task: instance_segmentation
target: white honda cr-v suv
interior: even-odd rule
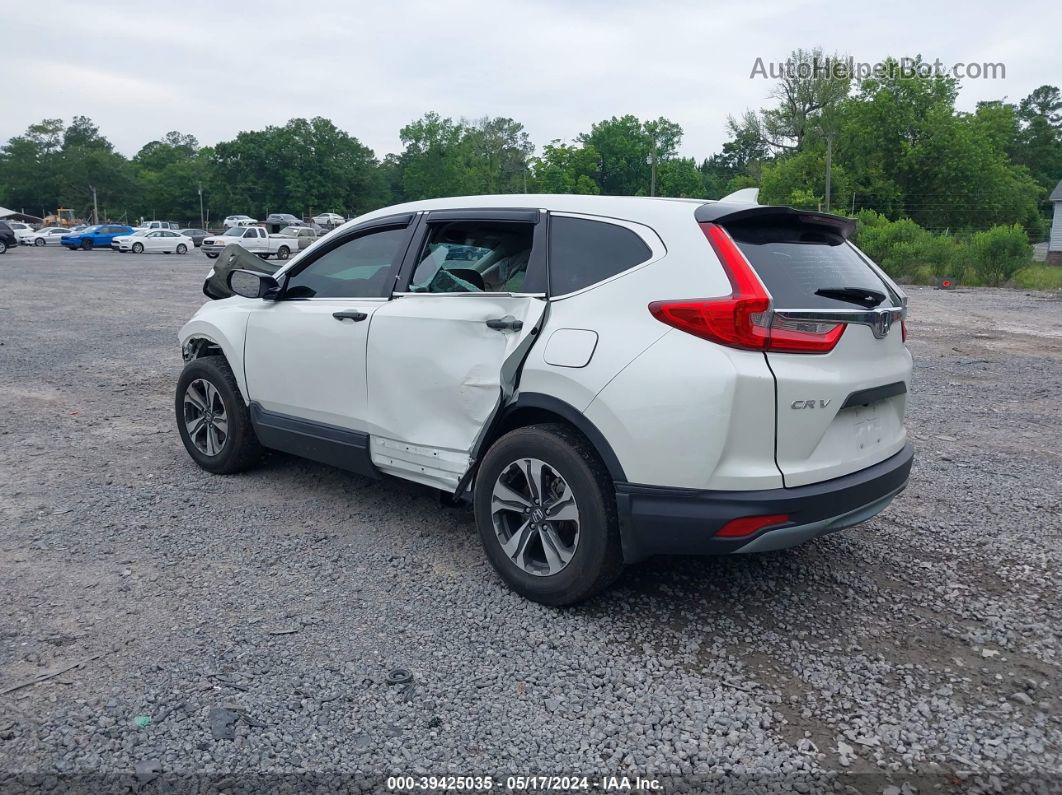
[[[848,241],[854,221],[814,212],[745,203],[566,195],[508,195],[437,199],[384,208],[351,220],[270,275],[248,269],[232,269],[226,281],[234,297],[206,303],[179,332],[186,364],[176,391],[177,428],[191,457],[209,472],[232,473],[252,465],[268,447],[366,474],[400,476],[472,501],[484,549],[500,576],[521,595],[551,605],[573,604],[604,588],[626,564],[657,554],[754,552],[779,549],[864,521],[882,510],[907,482],[913,456],[902,421],[913,363],[904,343],[906,296],[879,268]]]

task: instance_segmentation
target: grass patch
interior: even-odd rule
[[[1028,266],[1018,271],[1013,278],[1013,285],[1024,289],[1047,290],[1062,290],[1062,266],[1037,264]]]

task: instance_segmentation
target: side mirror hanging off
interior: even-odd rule
[[[230,272],[228,279],[228,286],[232,292],[243,297],[252,298],[275,298],[279,288],[278,282],[271,276],[248,270],[238,269]]]

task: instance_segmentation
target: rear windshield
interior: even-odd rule
[[[795,220],[774,218],[769,221],[751,221],[726,224],[726,228],[773,297],[777,309],[822,309],[857,308],[859,304],[817,294],[817,291],[852,288],[873,290],[886,296],[879,306],[899,306],[898,302],[885,284],[845,239],[830,227]]]

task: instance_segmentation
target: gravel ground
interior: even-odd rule
[[[1040,293],[911,289],[910,347],[917,363],[908,424],[918,452],[910,486],[883,515],[862,526],[783,553],[719,559],[658,559],[628,570],[616,586],[588,605],[559,612],[523,600],[502,587],[481,552],[470,512],[441,506],[428,491],[393,479],[377,482],[280,455],[244,476],[213,477],[192,465],[173,427],[173,387],[181,366],[175,331],[200,303],[206,258],[21,249],[0,257],[0,605],[0,790],[52,786],[117,789],[153,778],[146,790],[179,780],[187,788],[385,789],[384,774],[490,774],[501,788],[507,775],[566,774],[653,776],[664,790],[844,792],[1062,791],[1062,611],[1058,594],[1061,547],[1062,298]],[[387,673],[401,666],[413,674],[408,685],[387,685]]]

